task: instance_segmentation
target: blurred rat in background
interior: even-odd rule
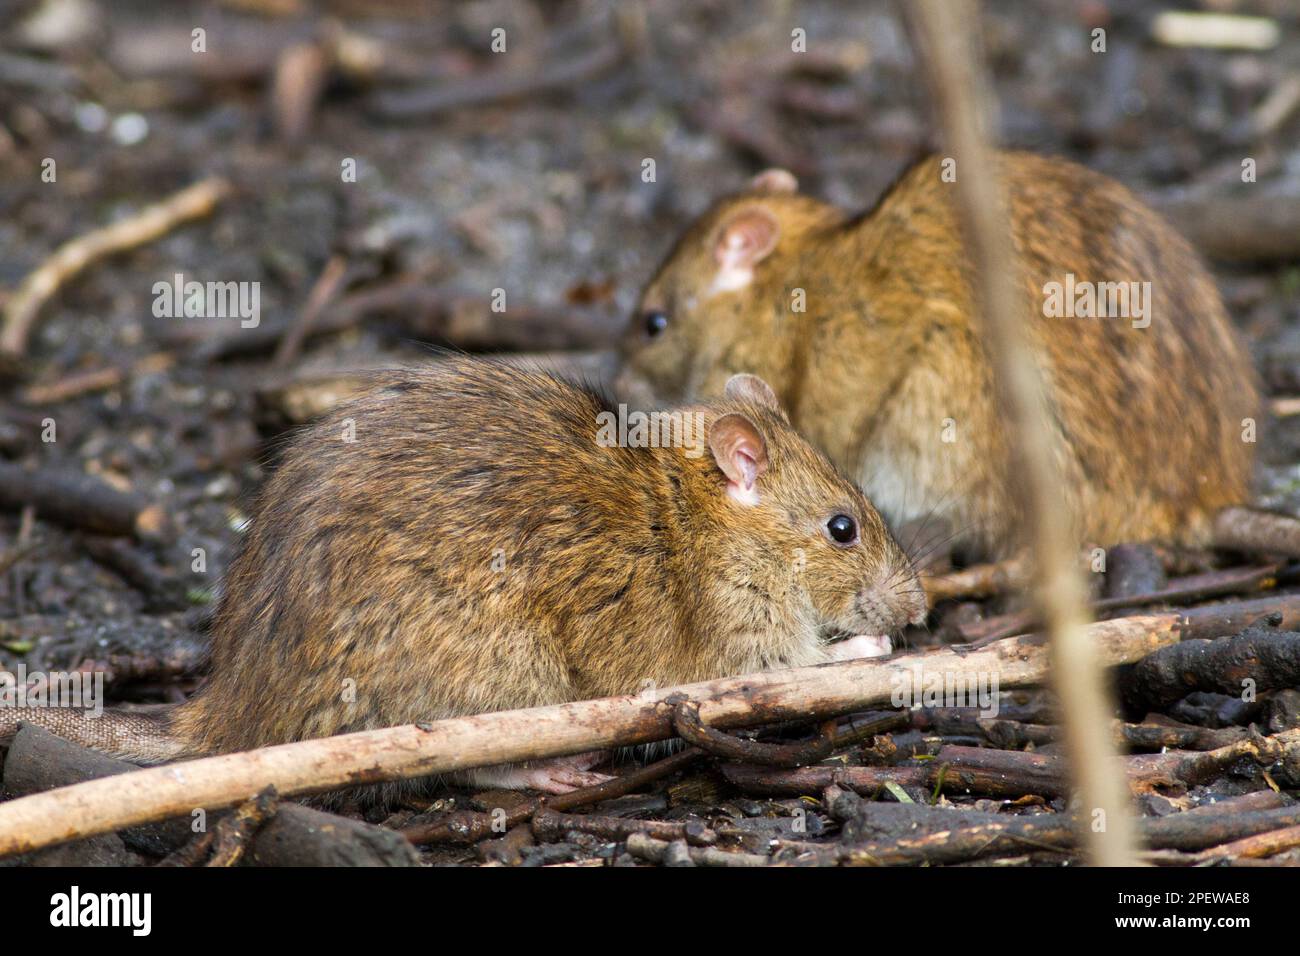
[[[873,208],[857,216],[798,192],[793,176],[778,169],[759,175],[745,193],[723,199],[687,228],[647,287],[621,341],[616,393],[638,406],[711,397],[736,372],[754,373],[771,384],[798,430],[860,485],[897,533],[932,520],[948,526],[954,548],[969,560],[1010,555],[1020,547],[1020,501],[978,328],[970,273],[943,159],[931,156],[908,169]],[[1047,386],[1054,455],[1062,472],[1061,505],[1069,509],[1079,544],[1102,545],[1150,538],[1205,545],[1219,509],[1247,501],[1260,400],[1253,369],[1208,273],[1186,241],[1120,183],[1068,161],[1012,152],[1001,154],[1013,240],[1023,272],[1024,327]]]

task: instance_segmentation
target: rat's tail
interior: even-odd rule
[[[65,739],[111,756],[141,764],[158,764],[184,756],[186,749],[183,743],[168,732],[168,712],[145,713],[105,710],[96,712],[73,708],[17,707],[0,706],[0,744],[8,744],[22,724],[33,724]]]
[[[1212,533],[1212,545],[1227,550],[1278,554],[1293,558],[1300,558],[1300,518],[1283,513],[1246,506],[1231,506],[1221,510],[1215,515]]]

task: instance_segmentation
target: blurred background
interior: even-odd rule
[[[67,481],[88,478],[142,506],[162,506],[165,531],[113,534],[73,512],[52,523],[13,507],[0,516],[0,667],[100,666],[121,686],[177,688],[198,669],[200,631],[278,437],[354,389],[360,369],[437,360],[429,346],[527,354],[598,377],[608,369],[608,350],[643,284],[690,218],[767,166],[790,168],[807,191],[851,208],[866,207],[933,139],[928,104],[896,2],[526,2],[238,0],[200,3],[111,0],[0,0],[0,302],[11,325],[22,282],[62,245],[114,223],[138,223],[141,211],[198,182],[220,183],[208,207],[127,250],[66,273],[40,301],[20,342],[8,339],[0,385],[0,457]],[[1251,344],[1282,424],[1263,445],[1265,504],[1300,505],[1297,434],[1288,428],[1300,383],[1300,10],[1292,0],[1006,0],[984,4],[984,40],[1001,108],[1002,144],[1069,157],[1120,180],[1167,213],[1211,259],[1231,313]],[[155,282],[257,282],[259,319],[156,316]]]

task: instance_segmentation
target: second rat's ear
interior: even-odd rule
[[[759,205],[745,206],[730,215],[717,230],[713,251],[718,270],[712,286],[714,292],[731,291],[746,287],[752,280],[754,266],[769,255],[776,246],[780,232],[776,218]]]
[[[795,193],[798,189],[798,182],[796,177],[786,169],[780,168],[770,168],[755,175],[750,181],[749,188],[753,191],[783,193]]]
[[[744,505],[758,504],[757,480],[767,469],[768,461],[765,439],[756,425],[747,416],[730,412],[714,421],[708,432],[708,442],[716,464],[728,479],[727,492],[732,499]]]
[[[782,412],[779,400],[773,389],[761,378],[753,374],[741,373],[730,377],[724,387],[724,396],[734,401],[743,401],[766,407],[778,412]]]

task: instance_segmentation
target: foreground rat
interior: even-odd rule
[[[0,709],[0,740],[22,719],[131,760],[158,762],[433,719],[621,694],[772,668],[879,654],[883,637],[925,616],[925,603],[911,566],[864,495],[794,431],[767,384],[747,374],[726,381],[717,402],[677,409],[653,432],[631,426],[600,395],[542,373],[456,359],[433,370],[389,372],[366,394],[300,433],[263,489],[242,549],[232,564],[214,625],[210,677],[196,695],[155,722],[123,713],[88,721],[80,713]],[[471,783],[561,792],[604,779],[589,772],[597,757],[586,755],[531,766],[487,768],[467,774]]]
[[[952,198],[951,165],[934,156],[908,169],[871,211],[855,216],[798,192],[793,176],[777,169],[758,176],[747,192],[722,200],[689,227],[647,287],[621,344],[622,367],[614,391],[636,405],[716,395],[734,372],[759,374],[775,389],[796,427],[862,487],[894,529],[942,518],[968,556],[1005,556],[1019,546],[1019,501],[980,337],[970,275]],[[1066,161],[1019,153],[1001,154],[1013,238],[1024,274],[1024,326],[1048,389],[1055,456],[1063,473],[1062,506],[1069,508],[1080,543],[1107,545],[1127,540],[1164,539],[1203,545],[1217,510],[1247,500],[1259,398],[1249,357],[1235,335],[1212,280],[1187,243],[1127,189],[1106,177]]]

